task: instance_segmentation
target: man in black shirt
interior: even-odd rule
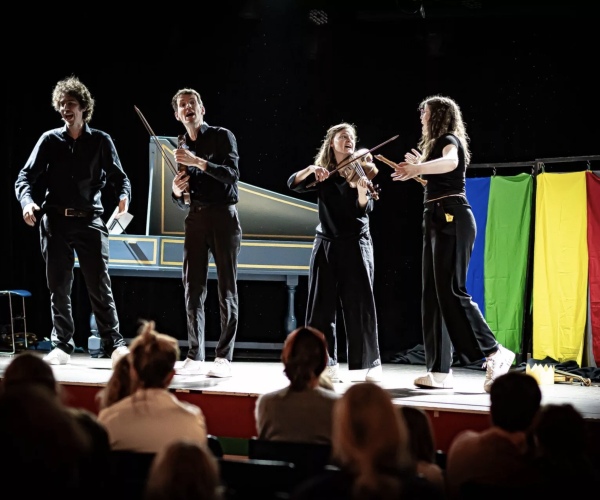
[[[111,356],[114,365],[128,350],[121,335],[108,272],[108,231],[100,216],[103,212],[100,191],[108,181],[119,196],[119,217],[126,213],[131,195],[130,183],[122,167],[110,135],[87,126],[93,114],[94,101],[88,89],[74,76],[58,82],[53,93],[53,104],[65,123],[64,127],[51,130],[42,135],[17,179],[15,187],[17,197],[23,209],[23,218],[28,225],[34,226],[37,221],[34,213],[41,210],[44,214],[40,221],[41,248],[46,264],[47,280],[51,296],[53,325],[52,338],[55,349],[44,358],[49,364],[67,364],[73,351],[72,339],[74,331],[70,295],[73,279],[75,251],[86,283],[105,353]],[[33,199],[32,188],[42,175],[47,187],[41,209]]]
[[[179,173],[175,178],[172,187],[174,201],[182,211],[187,209],[183,195],[184,189],[190,193],[191,202],[185,222],[185,236],[183,266],[189,347],[188,356],[178,373],[205,373],[205,324],[204,303],[206,296],[209,253],[213,255],[217,271],[220,307],[221,333],[216,352],[215,362],[207,374],[216,377],[230,377],[233,349],[238,320],[237,263],[241,240],[241,230],[235,205],[238,201],[237,181],[239,177],[237,144],[234,135],[227,129],[207,125],[203,119],[205,112],[200,96],[194,89],[184,89],[177,92],[172,101],[176,119],[184,124],[186,131],[186,148],[174,150],[176,162],[188,166],[188,171]]]

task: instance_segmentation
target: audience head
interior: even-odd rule
[[[146,500],[211,500],[220,498],[219,471],[217,462],[208,449],[191,442],[179,441],[170,445],[157,455],[153,463],[147,486],[146,495]]]
[[[90,443],[88,437],[67,410],[62,405],[54,393],[41,386],[30,385],[8,388],[0,397],[0,441],[2,445],[2,452],[0,456],[0,468],[4,477],[9,478],[11,482],[22,485],[22,497],[33,497],[45,495],[57,488],[63,498],[71,498],[79,484],[80,463],[89,452]],[[44,481],[31,480],[36,471],[43,471]]]
[[[117,363],[106,387],[98,393],[100,409],[108,408],[131,394],[131,386],[132,384],[130,372],[131,368],[130,362],[128,356],[122,356]]]
[[[290,381],[291,390],[300,391],[310,387],[316,387],[320,376],[325,369],[327,365],[328,358],[326,341],[322,333],[315,329],[310,327],[302,327],[297,329],[288,336],[285,342],[281,358],[284,365],[286,375]]]
[[[491,416],[493,424],[509,432],[524,432],[528,430],[540,407],[541,393],[536,380],[532,377],[523,373],[510,372],[495,380],[491,389]]]
[[[154,331],[155,322],[146,322],[141,326],[139,334],[130,346],[129,362],[131,366],[132,383],[136,389],[143,388],[166,388],[173,376],[175,363],[179,356],[179,348],[175,338]]]
[[[375,384],[363,383],[352,386],[336,404],[334,411],[333,440],[334,453],[343,466],[356,476],[354,491],[354,496],[375,495],[382,498],[397,497],[401,486],[396,474],[407,468],[411,463],[408,447],[408,438],[406,426],[393,407],[390,396],[381,388]]]
[[[39,357],[29,353],[24,353],[15,357],[6,369],[4,376],[4,387],[7,389],[19,386],[37,385],[45,388],[56,395],[58,394],[58,386],[54,377],[51,367]]]
[[[572,460],[587,453],[587,440],[585,420],[573,406],[569,404],[562,405],[547,405],[541,409],[535,421],[532,431],[537,446],[542,455],[550,457],[562,457],[568,460]]]
[[[433,463],[435,459],[435,449],[430,419],[425,412],[418,408],[407,406],[402,406],[401,412],[408,431],[410,452],[414,461],[421,461]]]

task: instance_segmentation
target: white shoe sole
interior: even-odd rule
[[[231,373],[227,374],[220,374],[209,371],[206,375],[209,377],[218,378],[228,378],[232,377],[232,375]]]

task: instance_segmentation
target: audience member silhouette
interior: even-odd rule
[[[329,472],[308,481],[295,492],[293,498],[301,500],[329,500],[333,498],[365,500],[376,499],[381,500],[405,498],[414,500],[443,498],[442,492],[432,484],[416,476],[414,463],[410,455],[406,425],[394,408],[389,395],[380,387],[371,383],[361,383],[351,387],[337,403],[334,410],[333,443],[334,454],[342,470],[338,473]]]
[[[146,500],[217,500],[221,498],[221,491],[218,464],[209,449],[194,442],[182,441],[176,441],[165,448],[155,457],[150,473],[146,493]]]
[[[287,337],[281,356],[286,376],[290,381],[290,385],[283,389],[260,397],[256,405],[256,418],[258,434],[260,439],[296,442],[305,442],[327,444],[331,443],[332,421],[332,411],[338,395],[330,389],[321,386],[328,381],[320,379],[327,365],[327,346],[323,334],[311,327],[300,327]]]
[[[126,450],[141,453],[158,453],[166,446],[177,440],[188,440],[205,446],[207,438],[203,414],[198,407],[180,401],[167,390],[174,373],[175,362],[180,357],[177,342],[173,337],[154,332],[154,322],[147,322],[140,329],[140,335],[131,343],[129,357],[132,394],[103,410],[99,413],[99,421],[107,428],[112,450]]]
[[[509,487],[522,488],[538,481],[531,463],[527,441],[527,433],[539,409],[541,398],[541,392],[535,379],[523,373],[510,372],[496,379],[491,388],[491,413],[492,427],[482,432],[465,431],[457,436],[453,442],[448,453],[446,473],[447,490],[450,498],[460,498],[462,490],[473,485],[493,485],[505,488]]]
[[[401,413],[408,430],[409,440],[409,446],[412,458],[416,465],[416,473],[441,488],[444,488],[444,479],[442,471],[439,466],[435,463],[435,449],[431,423],[426,413],[422,410],[418,408],[407,406],[401,407]]]
[[[124,356],[119,359],[115,365],[113,372],[108,382],[107,386],[98,393],[98,397],[99,405],[101,410],[109,407],[131,395],[131,377],[130,372],[131,368],[129,360],[129,356]]]

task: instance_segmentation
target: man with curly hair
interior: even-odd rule
[[[86,86],[75,77],[70,77],[58,82],[53,92],[52,103],[65,123],[64,127],[45,132],[38,141],[26,164],[19,174],[15,187],[17,198],[22,205],[24,222],[33,227],[38,222],[34,212],[41,211],[40,226],[41,250],[46,263],[47,281],[51,297],[51,309],[53,322],[52,341],[55,347],[44,359],[50,364],[57,365],[67,364],[74,349],[72,339],[74,332],[70,293],[72,288],[75,251],[86,283],[105,353],[111,356],[114,366],[120,357],[129,353],[120,330],[108,272],[109,245],[108,230],[100,216],[103,212],[100,191],[109,181],[119,198],[118,218],[126,213],[131,196],[131,185],[122,167],[114,145],[109,135],[88,126],[94,110],[94,100]],[[46,187],[44,201],[38,205],[34,199],[33,186],[42,178]]]

